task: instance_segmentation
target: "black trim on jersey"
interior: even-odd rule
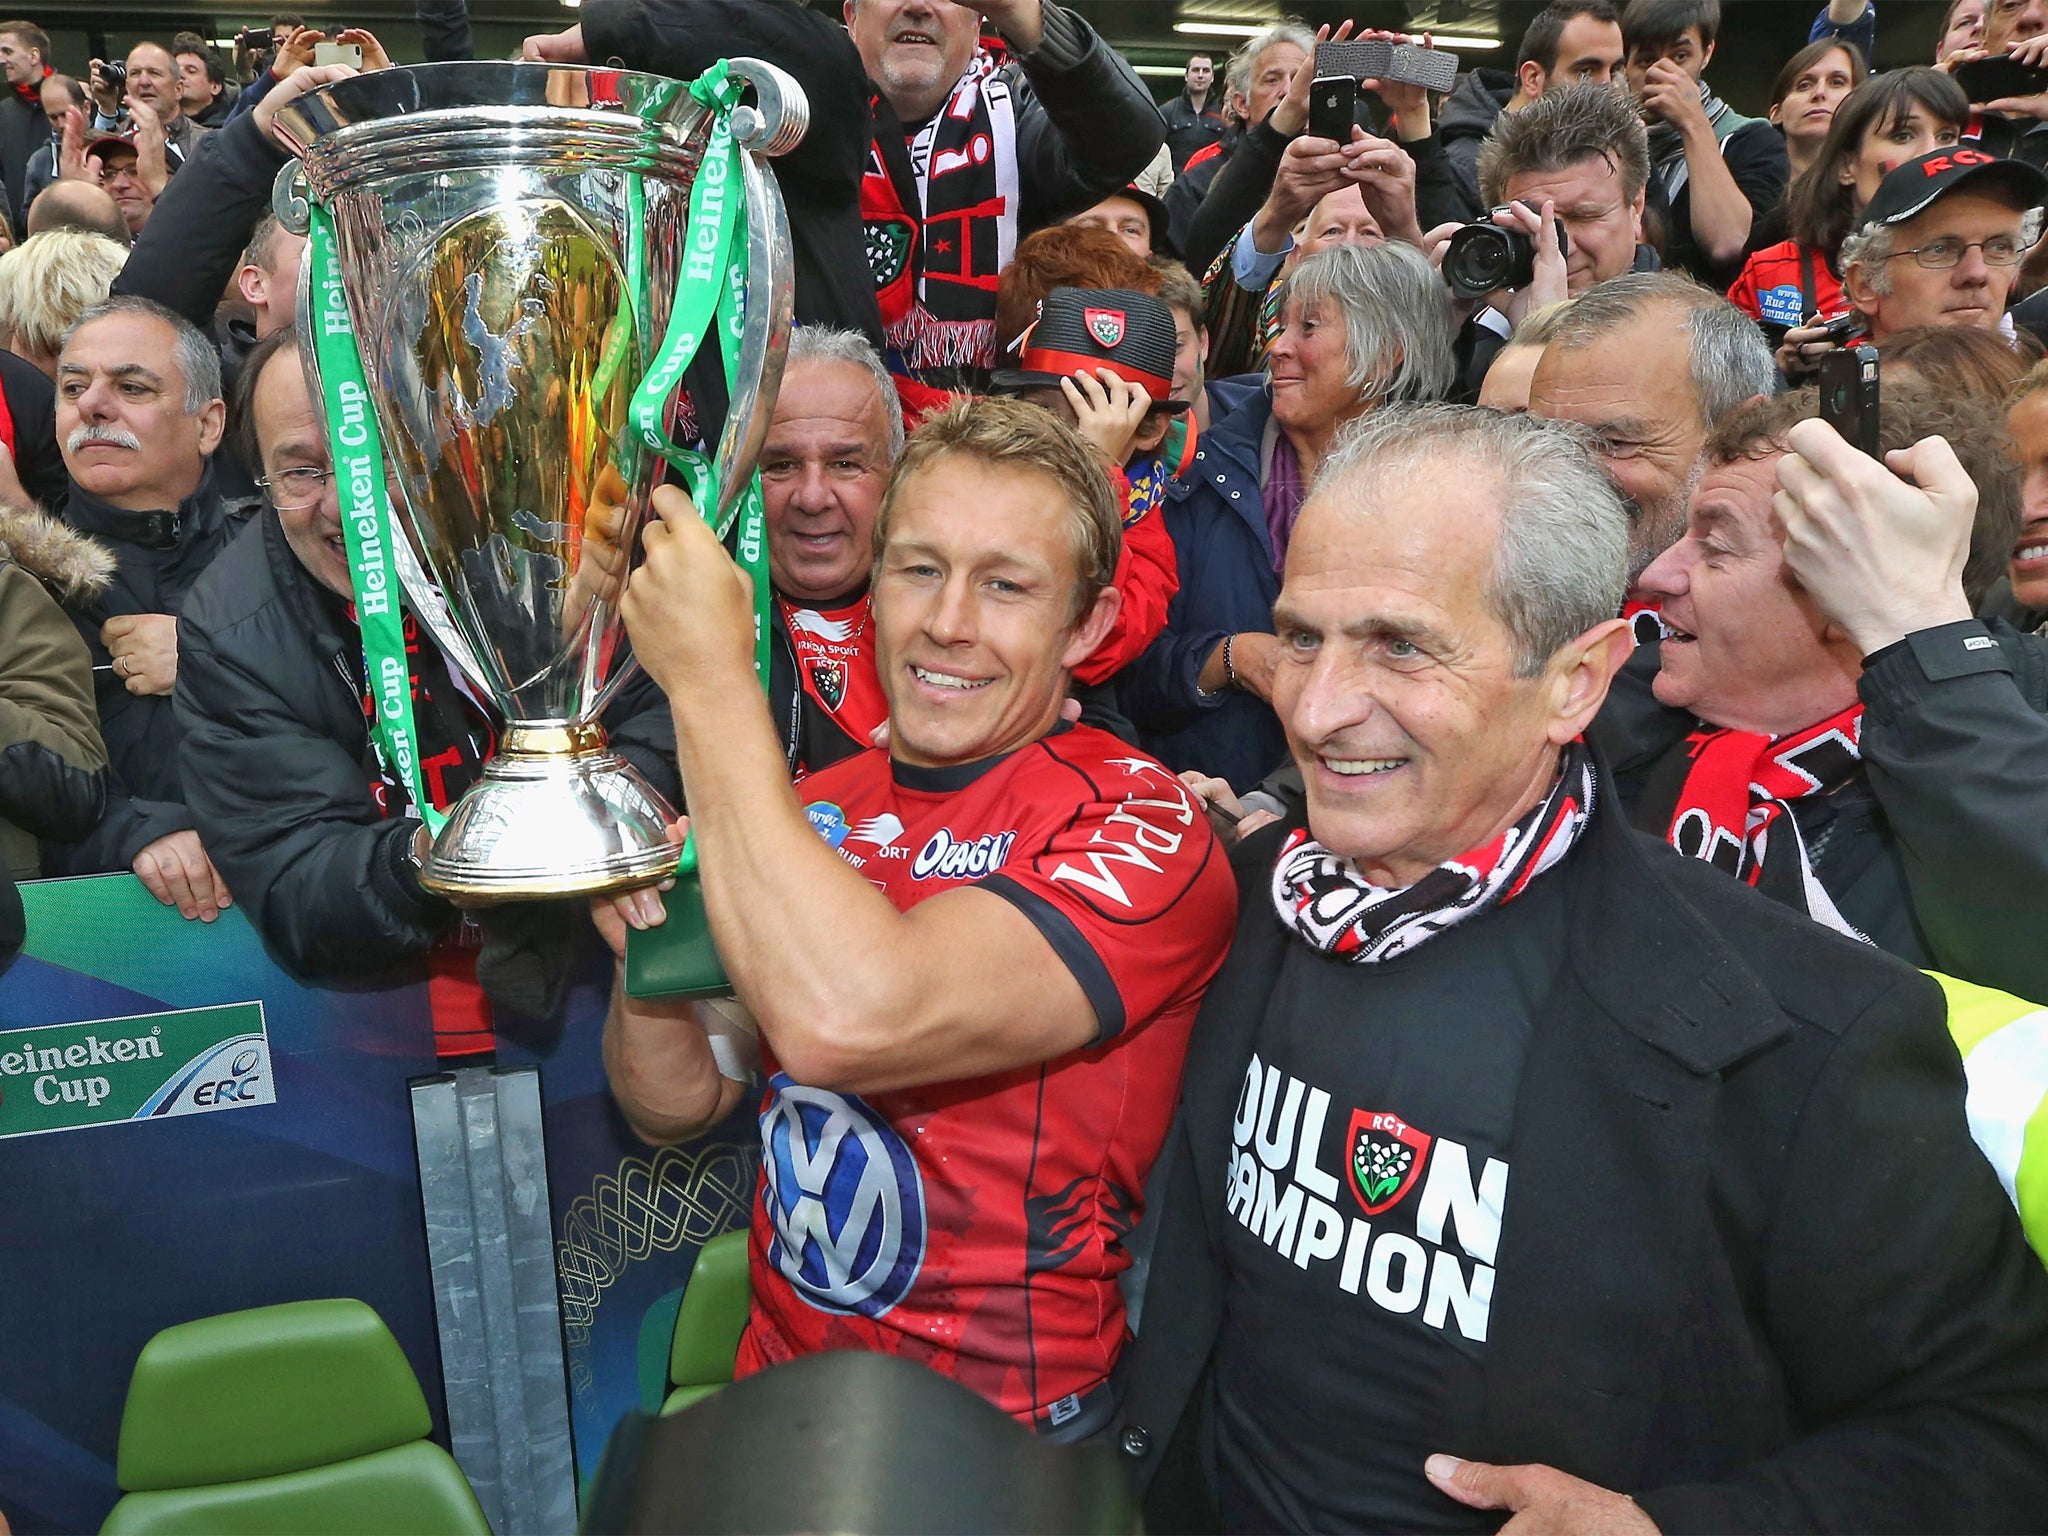
[[[893,782],[899,787],[925,793],[951,793],[965,789],[1018,753],[1071,729],[1071,724],[1062,718],[1045,736],[1012,751],[967,763],[938,767],[905,764],[891,756],[890,763]]]
[[[1098,1019],[1098,1033],[1090,1045],[1099,1045],[1121,1034],[1127,1022],[1122,998],[1102,959],[1070,917],[1053,903],[1002,874],[994,874],[977,883],[977,888],[987,890],[1010,902],[1036,927],[1083,989]]]

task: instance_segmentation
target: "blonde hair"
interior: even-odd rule
[[[17,352],[55,358],[61,351],[65,335],[84,312],[108,300],[111,284],[125,263],[128,251],[105,236],[71,227],[39,232],[0,257],[0,325],[11,332]]]
[[[1094,452],[1073,427],[1042,406],[1017,399],[993,396],[958,400],[926,419],[908,438],[896,462],[874,524],[874,551],[878,561],[885,546],[895,506],[906,484],[921,471],[948,457],[966,456],[992,468],[1033,470],[1053,481],[1061,491],[1077,578],[1070,623],[1079,623],[1103,588],[1112,585],[1121,548],[1122,514],[1119,498]]]

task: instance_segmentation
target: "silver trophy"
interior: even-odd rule
[[[395,523],[391,554],[412,611],[505,724],[498,746],[439,834],[421,875],[424,887],[465,903],[596,893],[644,884],[674,869],[673,808],[609,746],[597,718],[633,670],[620,660],[619,601],[661,461],[629,426],[627,407],[666,331],[688,235],[689,194],[711,133],[713,116],[673,80],[628,72],[532,63],[472,62],[388,69],[331,83],[276,112],[276,131],[300,159],[279,178],[276,207],[287,228],[308,228],[307,192],[327,209],[386,462]],[[721,521],[747,481],[767,427],[791,328],[793,283],[786,213],[763,159],[792,149],[807,127],[808,105],[794,80],[761,60],[732,59],[729,72],[753,88],[757,104],[733,110],[746,217],[747,281],[737,371],[713,464]]]

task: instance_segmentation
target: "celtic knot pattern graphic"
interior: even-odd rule
[[[603,1293],[635,1262],[688,1245],[693,1247],[747,1223],[756,1182],[759,1155],[757,1146],[716,1145],[661,1149],[650,1159],[622,1158],[616,1173],[597,1176],[590,1193],[574,1199],[564,1217],[556,1256],[565,1338],[572,1352],[588,1345],[590,1327]]]

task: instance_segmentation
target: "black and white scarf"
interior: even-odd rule
[[[1481,911],[1517,898],[1537,876],[1559,863],[1582,834],[1592,814],[1595,786],[1591,756],[1582,741],[1567,747],[1556,782],[1538,805],[1488,844],[1444,863],[1405,888],[1382,887],[1363,877],[1351,860],[1335,855],[1301,829],[1290,835],[1281,851],[1272,876],[1272,898],[1280,921],[1314,950],[1354,964],[1394,958]]]

